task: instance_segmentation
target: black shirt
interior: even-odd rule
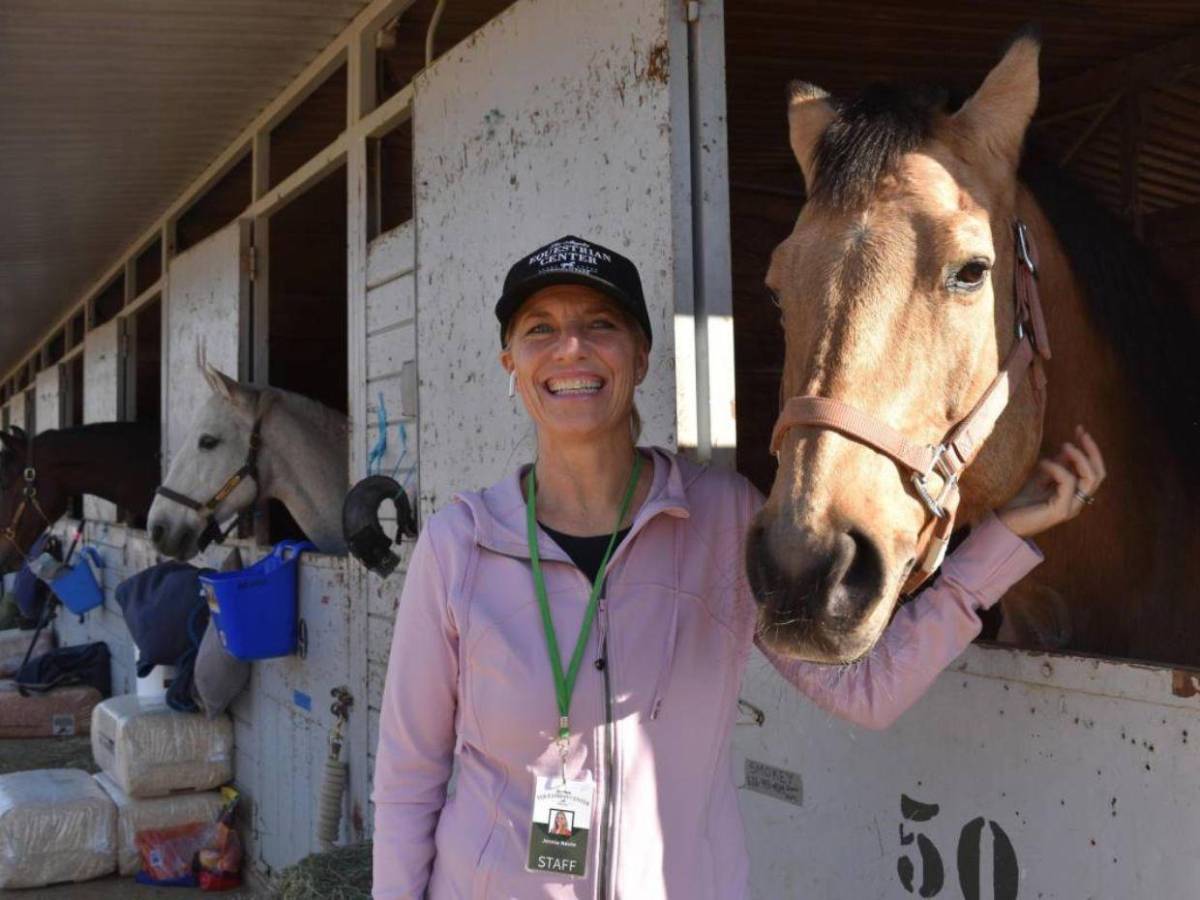
[[[539,527],[555,541],[587,578],[590,583],[594,583],[606,550],[612,534],[593,536],[574,536],[557,531],[539,522]],[[617,542],[614,546],[614,554],[616,548],[629,532],[629,527],[618,532]]]

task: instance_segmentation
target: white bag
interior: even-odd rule
[[[17,772],[0,776],[0,888],[39,887],[59,882],[88,880],[112,873],[116,866],[116,806],[88,773],[73,768]]]
[[[92,748],[95,762],[127,794],[136,798],[159,797],[185,791],[206,791],[219,787],[232,779],[233,727],[228,715],[210,719],[200,714],[176,712],[167,706],[164,698],[133,695],[125,695],[107,700],[95,707],[91,726]]]

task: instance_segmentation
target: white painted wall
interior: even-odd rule
[[[506,397],[507,377],[498,364],[499,332],[492,312],[506,270],[520,255],[567,233],[595,240],[629,256],[640,268],[655,334],[651,372],[638,394],[646,443],[675,445],[674,290],[672,159],[666,11],[662,0],[526,0],[510,8],[419,76],[415,84],[414,127],[418,279],[417,287],[420,381],[422,510],[433,510],[448,502],[454,490],[490,485],[533,456],[532,429],[517,402]]]
[[[361,442],[362,459],[377,442],[379,401],[382,396],[389,426],[387,449],[378,471],[393,475],[406,487],[414,505],[417,497],[418,432],[417,427],[417,356],[415,314],[415,251],[414,224],[410,221],[375,239],[368,248],[367,263],[365,388],[367,417],[364,428],[356,429],[354,439]],[[412,544],[407,541],[397,548],[402,560],[397,570],[386,580],[360,570],[358,615],[366,615],[365,653],[366,704],[365,757],[356,747],[355,760],[366,768],[361,804],[373,818],[369,797],[374,766],[382,692],[393,629],[394,614]],[[394,534],[395,518],[386,507],[382,518],[386,532]],[[406,432],[407,450],[403,455],[398,430],[402,424]],[[366,474],[365,470],[355,473],[355,480]]]
[[[25,423],[25,396],[23,392],[17,392],[10,400],[8,404],[10,426],[15,425],[23,428]]]
[[[55,365],[38,373],[36,380],[36,393],[37,409],[36,418],[37,432],[41,432],[61,427],[60,419],[62,386],[59,366]]]
[[[120,320],[114,319],[88,333],[84,342],[84,424],[111,422],[119,420],[122,370],[119,348]],[[84,519],[100,522],[116,522],[118,509],[112,502],[90,495],[84,495]]]
[[[1200,807],[1196,775],[1200,760],[1200,701],[1198,676],[1157,667],[1071,656],[972,646],[898,723],[885,733],[868,732],[830,718],[792,690],[756,652],[741,696],[766,714],[762,727],[744,717],[735,731],[735,767],[749,839],[754,897],[908,897],[897,867],[904,856],[912,862],[916,890],[927,873],[918,841],[940,856],[945,888],[923,896],[996,900],[1193,896],[1200,879]],[[769,764],[803,783],[799,806],[749,787],[748,761]],[[1017,867],[1006,875],[995,849],[992,825],[984,825],[982,842],[963,836],[964,825],[980,819],[996,824],[1011,845]],[[904,820],[901,795],[939,808],[927,821]],[[790,780],[772,772],[776,785]],[[968,862],[978,860],[977,878]]]
[[[238,220],[170,260],[164,315],[164,331],[169,337],[168,358],[164,364],[164,394],[166,402],[164,473],[169,468],[170,457],[180,445],[199,404],[209,396],[210,391],[196,363],[197,350],[202,347],[209,362],[233,378],[238,378],[241,324],[247,291],[245,256],[248,236],[248,225]]]

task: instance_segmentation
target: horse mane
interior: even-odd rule
[[[268,387],[263,390],[264,399],[270,398],[272,402],[282,402],[296,413],[316,422],[323,433],[336,434],[346,433],[348,429],[348,418],[342,413],[327,406],[312,398],[302,394],[275,387]]]
[[[1136,395],[1163,430],[1174,456],[1184,462],[1200,457],[1200,321],[1128,225],[1055,166],[1029,152],[1019,174],[1052,225],[1082,290],[1090,319],[1110,345],[1134,385]],[[843,209],[865,205],[883,177],[895,171],[902,157],[930,140],[939,119],[960,107],[965,96],[947,88],[872,84],[849,103],[834,103],[839,113],[818,142],[810,198]],[[1185,482],[1200,488],[1200,468],[1186,464],[1181,467]]]

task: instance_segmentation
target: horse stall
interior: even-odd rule
[[[532,429],[505,391],[491,306],[513,255],[563,234],[579,234],[621,250],[639,263],[655,333],[650,373],[638,394],[644,441],[738,469],[766,491],[776,471],[768,452],[784,350],[777,312],[761,284],[771,249],[788,234],[806,196],[787,138],[785,85],[795,77],[848,93],[877,78],[954,79],[970,92],[996,60],[1007,36],[1034,15],[1046,25],[1042,106],[1032,132],[1064,167],[1136,228],[1198,298],[1196,275],[1185,262],[1197,247],[1199,93],[1194,66],[1200,21],[1191,9],[1145,11],[1098,0],[1082,22],[1024,1],[979,7],[854,2],[847,5],[587,0],[344,0],[297,19],[280,0],[246,1],[218,26],[255,47],[255,73],[232,55],[139,60],[140,23],[126,22],[130,68],[115,74],[164,88],[130,109],[97,106],[157,140],[144,148],[175,168],[146,174],[147,205],[108,228],[112,197],[79,212],[113,242],[92,242],[64,281],[23,281],[14,297],[61,296],[52,316],[3,346],[2,423],[39,430],[117,420],[160,423],[164,478],[211,391],[197,358],[250,386],[283,388],[318,400],[349,423],[298,441],[337,448],[351,484],[373,471],[395,477],[423,519],[461,490],[490,484],[533,455]],[[889,731],[875,734],[836,722],[789,689],[757,653],[746,676],[734,742],[756,897],[1184,897],[1195,893],[1200,672],[1179,665],[978,643]],[[402,542],[400,567],[385,580],[344,555],[305,553],[300,566],[301,653],[255,664],[249,687],[234,706],[235,780],[249,804],[243,833],[254,872],[266,877],[320,848],[318,802],[332,737],[342,732],[348,779],[338,834],[342,843],[371,836],[371,778],[392,624],[411,541]],[[113,654],[114,691],[136,692],[135,651],[112,593],[117,583],[161,559],[138,513],[90,495],[60,526],[101,551],[106,603],[82,620],[58,617],[60,643],[106,640]],[[258,503],[227,541],[195,560],[216,567],[233,546],[249,565],[299,526],[277,503]],[[207,109],[204,128],[153,117],[173,104]],[[25,14],[48,34],[61,34],[67,23],[30,5]],[[200,26],[173,7],[154,23],[164,32]],[[88,184],[88,162],[58,175]],[[126,96],[101,79],[96,98]],[[71,84],[43,102],[66,105]],[[46,120],[46,141],[66,126]]]

